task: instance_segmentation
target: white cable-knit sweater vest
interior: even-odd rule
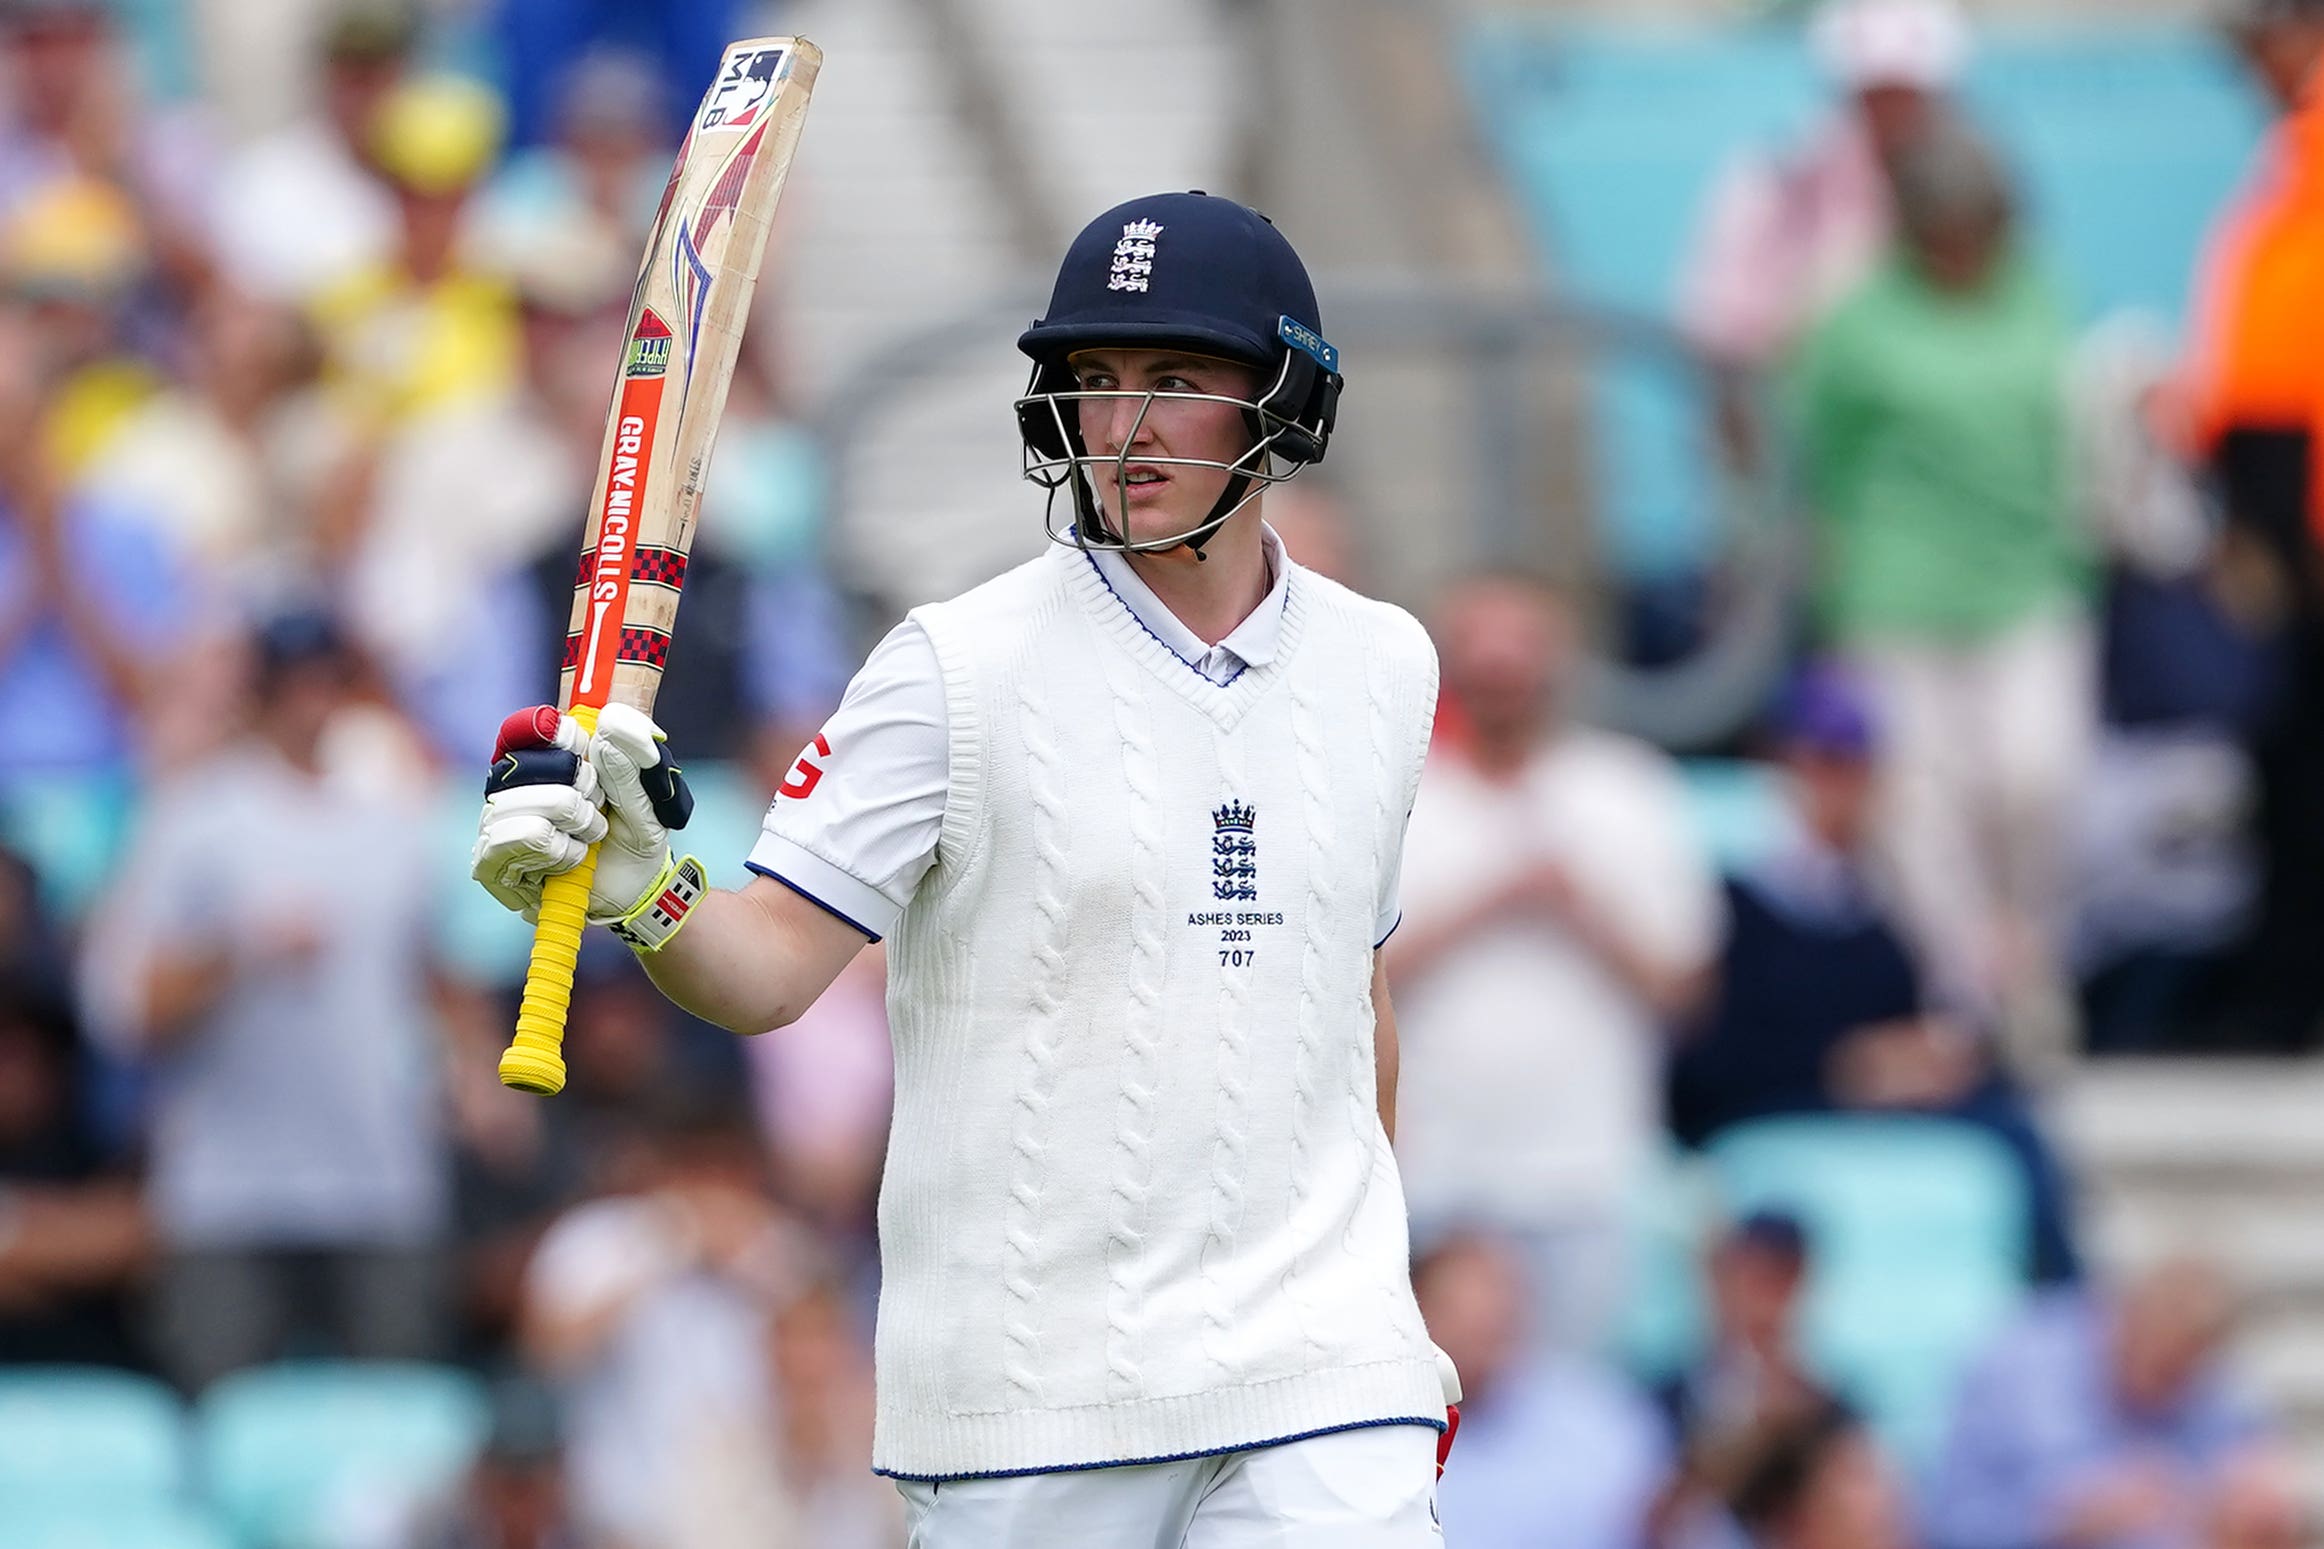
[[[1075,1467],[1231,1450],[1358,1424],[1443,1419],[1434,1360],[1409,1287],[1403,1194],[1376,1108],[1371,994],[1374,930],[1426,751],[1437,683],[1433,648],[1410,615],[1295,569],[1276,659],[1216,687],[1145,631],[1084,555],[1062,547],[953,601],[917,610],[945,677],[952,779],[938,858],[891,939],[889,1002],[898,1079],[881,1208],[876,1468],[922,1479]]]

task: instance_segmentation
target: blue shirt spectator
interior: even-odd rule
[[[76,632],[22,525],[10,513],[0,520],[0,701],[11,709],[13,753],[0,773],[0,786],[28,778],[119,773],[126,769],[132,752],[135,707],[125,702],[83,635]],[[133,511],[111,503],[84,501],[62,515],[62,559],[90,626],[103,628],[136,659],[158,660],[185,634],[195,615],[194,590],[185,567],[157,532]]]
[[[1432,1336],[1460,1370],[1465,1391],[1460,1428],[1439,1489],[1439,1511],[1447,1542],[1469,1549],[1523,1549],[1552,1542],[1562,1549],[1634,1549],[1671,1459],[1666,1432],[1651,1402],[1616,1373],[1576,1354],[1528,1353],[1527,1311],[1534,1303],[1523,1259],[1506,1243],[1483,1235],[1455,1235],[1430,1248],[1414,1266],[1414,1285]]]
[[[1960,1391],[1952,1427],[1927,1506],[1934,1549],[2189,1549],[2212,1543],[2215,1522],[2252,1514],[2251,1492],[2279,1489],[2252,1461],[2270,1450],[2270,1429],[2255,1404],[2228,1376],[2217,1357],[2230,1323],[2228,1295],[2211,1270],[2182,1261],[2157,1269],[2116,1294],[2061,1292],[2039,1299],[1973,1366]]]
[[[1699,1146],[1731,1126],[1773,1114],[1868,1110],[1940,1113],[1985,1127],[2012,1150],[2024,1173],[2032,1214],[2028,1264],[2039,1282],[2071,1279],[2079,1272],[2066,1178],[2030,1110],[1971,1029],[1933,1010],[1922,971],[1881,895],[1871,858],[1880,729],[1873,706],[1852,675],[1827,663],[1803,670],[1784,696],[1774,730],[1790,807],[1787,835],[1764,860],[1728,883],[1728,933],[1717,964],[1717,987],[1674,1055],[1666,1077],[1669,1124],[1683,1143]]]

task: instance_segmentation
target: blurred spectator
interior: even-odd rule
[[[134,1363],[135,1351],[124,1316],[124,1294],[149,1255],[149,1230],[134,1180],[97,1135],[74,1012],[58,975],[39,973],[27,962],[0,971],[0,1366],[30,1362]]]
[[[1968,49],[1967,26],[1951,0],[1828,0],[1813,16],[1810,39],[1819,65],[1847,99],[1800,145],[1777,157],[1754,152],[1723,172],[1706,203],[1684,272],[1678,309],[1681,329],[1725,373],[1720,407],[1723,443],[1739,466],[1757,466],[1759,455],[1741,388],[1748,372],[1774,366],[1800,335],[1863,280],[1888,245],[1894,217],[1884,165],[1942,112]]]
[[[494,29],[502,58],[510,63],[500,84],[510,105],[515,144],[528,147],[550,137],[561,90],[577,62],[606,49],[627,50],[650,60],[659,75],[664,141],[675,147],[716,70],[728,41],[752,33],[738,0],[494,0]]]
[[[1462,1424],[1439,1489],[1439,1509],[1447,1542],[1468,1549],[1511,1549],[1553,1543],[1564,1549],[1632,1549],[1667,1461],[1666,1442],[1649,1402],[1618,1375],[1576,1352],[1536,1350],[1526,1328],[1532,1305],[1524,1260],[1511,1246],[1492,1237],[1462,1234],[1443,1239],[1419,1255],[1413,1282],[1432,1339],[1453,1361],[1463,1380]]]
[[[1899,252],[1809,337],[1795,382],[1802,475],[1819,527],[1819,599],[1824,628],[1871,684],[1882,718],[1882,844],[1904,918],[1947,1000],[2001,1020],[2009,1052],[2030,1070],[2053,1070],[2073,1030],[2060,967],[2066,816],[2088,757],[2096,710],[2084,556],[2071,500],[2062,385],[2068,334],[2062,308],[2013,235],[2013,195],[1997,157],[1963,127],[1948,124],[1901,151],[1892,168],[1901,239]]]
[[[1710,1347],[1692,1369],[1678,1375],[1663,1389],[1662,1398],[1682,1444],[1689,1452],[1758,1427],[1795,1422],[1831,1407],[1837,1400],[1816,1375],[1799,1344],[1799,1320],[1810,1268],[1808,1239],[1798,1219],[1777,1211],[1761,1211],[1739,1221],[1714,1244],[1709,1255]]]
[[[1810,1267],[1807,1236],[1797,1219],[1772,1209],[1747,1216],[1714,1241],[1707,1261],[1711,1343],[1691,1369],[1676,1373],[1658,1392],[1671,1429],[1679,1464],[1664,1482],[1651,1511],[1647,1542],[1676,1549],[1716,1549],[1741,1538],[1726,1501],[1737,1461],[1765,1436],[1815,1420],[1838,1407],[1838,1401],[1815,1374],[1799,1344],[1799,1326]]]
[[[191,1390],[229,1370],[301,1348],[315,1332],[343,1354],[430,1357],[446,1348],[440,1243],[447,1223],[447,1180],[427,950],[434,871],[413,813],[377,784],[379,758],[367,751],[354,777],[326,768],[326,738],[343,735],[356,662],[335,626],[320,613],[284,613],[258,631],[252,726],[232,747],[156,788],[113,909],[91,943],[88,979],[114,997],[105,1031],[150,1071],[149,1197],[164,1247],[155,1338],[165,1371]]]
[[[1485,1222],[1523,1242],[1539,1302],[1534,1324],[1542,1338],[1571,1349],[1597,1349],[1623,1292],[1623,1210],[1655,1143],[1663,1025],[1695,1004],[1717,945],[1718,895],[1670,763],[1647,746],[1569,720],[1576,627],[1561,599],[1519,578],[1480,578],[1458,585],[1439,601],[1435,626],[1448,713],[1461,717],[1462,738],[1441,740],[1427,763],[1408,831],[1401,888],[1406,916],[1385,947],[1405,1049],[1397,1133],[1407,1199],[1423,1235],[1450,1222]]]
[[[1915,1543],[1908,1502],[1894,1473],[1872,1436],[1843,1409],[1828,1406],[1806,1416],[1775,1421],[1743,1440],[1732,1459],[1728,1503],[1733,1519],[1746,1531],[1753,1549],[1910,1549]]]
[[[189,312],[181,379],[157,390],[129,412],[81,481],[83,489],[145,510],[170,545],[201,570],[243,587],[302,548],[308,536],[293,519],[297,507],[284,473],[296,460],[288,445],[315,428],[315,404],[298,390],[313,377],[312,343],[292,313],[216,286]]]
[[[511,1376],[493,1386],[491,1431],[457,1498],[418,1526],[406,1539],[406,1549],[584,1549],[589,1542],[575,1525],[564,1492],[562,1427],[554,1395],[538,1381]]]
[[[2109,319],[2088,332],[2076,348],[2071,381],[2081,485],[2106,565],[2101,644],[2102,731],[2076,817],[2072,958],[2081,989],[2086,1047],[2094,1053],[2223,1045],[2227,950],[2248,930],[2258,891],[2259,857],[2248,833],[2255,779],[2246,744],[2270,701],[2277,675],[2268,640],[2237,605],[2230,566],[2217,563],[2217,514],[2185,463],[2162,437],[2152,411],[2175,369],[2174,346],[2151,321],[2134,315]]]
[[[648,60],[626,52],[600,51],[576,60],[559,86],[553,141],[518,153],[487,190],[479,216],[493,253],[519,253],[543,232],[561,232],[576,224],[590,225],[626,256],[642,245],[656,213],[676,149],[663,99],[663,83]]]
[[[2033,1223],[2029,1259],[2037,1279],[2070,1278],[2077,1269],[2066,1186],[2057,1160],[2016,1089],[1997,1071],[1986,1045],[1956,1019],[1937,1013],[1883,895],[1872,861],[1880,730],[1850,674],[1826,664],[1804,672],[1788,690],[1776,734],[1790,812],[1783,838],[1766,857],[1726,884],[1728,929],[1713,994],[1671,1061],[1670,1122],[1680,1141],[1698,1147],[1730,1126],[1761,1117],[1842,1110],[1932,1112],[1980,1124],[2009,1146],[2025,1177]]]
[[[320,108],[246,146],[222,170],[212,237],[222,272],[232,283],[256,296],[282,304],[301,304],[334,284],[391,260],[399,222],[394,197],[378,169],[371,135],[381,107],[404,75],[415,39],[417,19],[408,0],[339,0],[320,41]]]
[[[321,291],[311,302],[331,378],[360,436],[435,410],[473,407],[513,388],[519,374],[521,346],[513,298],[504,282],[479,270],[463,241],[469,197],[498,155],[503,127],[503,109],[488,88],[457,76],[439,76],[401,81],[379,104],[369,129],[372,160],[394,189],[398,236],[390,252]]]
[[[112,449],[119,430],[163,385],[159,372],[131,345],[131,298],[149,260],[148,235],[129,202],[117,189],[96,180],[71,178],[54,181],[20,202],[0,225],[0,270],[11,298],[21,303],[44,376],[45,409],[38,423],[46,455],[68,487],[85,477]]]
[[[770,1322],[767,1356],[772,1429],[738,1427],[705,1439],[704,1449],[690,1461],[697,1527],[685,1536],[688,1545],[731,1545],[735,1549],[904,1549],[903,1498],[863,1465],[873,1440],[871,1354],[858,1318],[836,1280],[818,1275],[784,1297]]]
[[[453,1076],[457,1237],[469,1332],[489,1346],[512,1333],[520,1315],[526,1268],[542,1234],[576,1198],[632,1185],[646,1165],[635,1116],[736,1086],[742,1065],[738,1039],[689,1020],[653,989],[633,955],[609,936],[594,933],[582,943],[565,1035],[568,1086],[553,1105],[511,1091],[498,1081],[497,1064],[514,1011],[507,995],[477,995],[463,1018]]]
[[[741,1523],[718,1524],[724,1507],[750,1497],[758,1476],[732,1477],[724,1437],[772,1434],[771,1398],[763,1376],[770,1319],[797,1279],[801,1248],[766,1197],[762,1159],[747,1114],[730,1104],[677,1103],[656,1108],[639,1137],[641,1172],[631,1191],[581,1203],[549,1229],[527,1273],[522,1331],[528,1356],[564,1390],[569,1422],[568,1489],[584,1529],[622,1543],[682,1549],[726,1541]]]
[[[9,105],[0,126],[0,219],[55,182],[81,180],[106,183],[133,202],[139,221],[152,236],[155,265],[189,292],[207,269],[208,206],[215,176],[213,140],[197,111],[139,101],[133,69],[119,42],[107,0],[8,0],[0,9],[0,100]]]
[[[893,1060],[885,1005],[886,969],[884,947],[859,953],[818,1000],[794,1022],[741,1042],[753,1081],[758,1114],[784,1198],[828,1234],[868,1246],[874,1204],[886,1146],[893,1091]]]
[[[2231,1294],[2215,1270],[2197,1261],[2166,1262],[2117,1291],[2057,1292],[2036,1302],[1980,1359],[1965,1379],[1927,1508],[1931,1540],[1940,1549],[2192,1549],[2224,1542],[2291,1545],[2301,1540],[2270,1426],[2223,1366],[2220,1351],[2234,1323]]]
[[[901,1496],[863,1467],[872,1442],[872,1376],[869,1345],[861,1321],[836,1282],[825,1279],[791,1300],[774,1321],[772,1357],[782,1420],[780,1448],[784,1478],[798,1504],[802,1529],[796,1549],[899,1549],[903,1542]]]
[[[79,798],[100,799],[106,788],[125,786],[139,746],[142,715],[170,675],[174,656],[191,636],[202,606],[194,575],[148,511],[112,495],[69,495],[45,437],[18,433],[0,440],[0,698],[15,721],[16,751],[0,774],[0,802],[36,786],[66,784]],[[0,309],[0,415],[17,427],[48,423],[73,358],[65,342],[24,309]],[[27,841],[39,846],[55,836],[32,834]]]
[[[2246,623],[2269,636],[2282,682],[2249,740],[2258,789],[2255,836],[2263,870],[2258,916],[2238,962],[2229,1022],[2250,1045],[2279,1050],[2313,1047],[2324,1018],[2324,956],[2313,949],[2324,928],[2324,574],[2317,551],[2318,483],[2324,464],[2315,454],[2319,415],[2324,413],[2324,360],[2311,345],[2315,318],[2324,302],[2324,106],[2314,79],[2324,48],[2324,4],[2314,0],[2247,0],[2236,8],[2232,35],[2280,114],[2243,190],[2211,235],[2198,277],[2180,426],[2193,457],[2212,474],[2228,519],[2218,567]]]
[[[2320,365],[2298,342],[2324,297],[2316,256],[2324,247],[2324,208],[2319,207],[2319,178],[2324,176],[2324,117],[2313,85],[2317,61],[2324,56],[2324,5],[2315,0],[2238,0],[2228,11],[2228,34],[2279,117],[2261,149],[2242,193],[2213,230],[2199,273],[2182,405],[2196,449],[2207,455],[2235,460],[2238,451],[2227,442],[2236,433],[2306,437],[2317,411]],[[2265,490],[2274,510],[2248,513],[2268,530],[2267,518],[2306,508],[2310,492],[2296,485]],[[2292,530],[2274,528],[2273,536],[2289,538]]]

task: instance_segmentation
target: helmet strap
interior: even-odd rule
[[[1198,562],[1206,561],[1205,547],[1216,535],[1225,522],[1244,501],[1252,481],[1249,474],[1235,474],[1229,481],[1203,523],[1185,541],[1185,546],[1192,550]]]

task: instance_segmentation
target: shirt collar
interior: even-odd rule
[[[1143,626],[1175,654],[1199,669],[1216,650],[1244,666],[1263,667],[1273,661],[1279,648],[1292,562],[1278,534],[1262,521],[1261,540],[1271,579],[1270,590],[1254,610],[1214,647],[1206,643],[1172,613],[1138,575],[1124,552],[1096,549],[1086,551],[1110,587]]]

